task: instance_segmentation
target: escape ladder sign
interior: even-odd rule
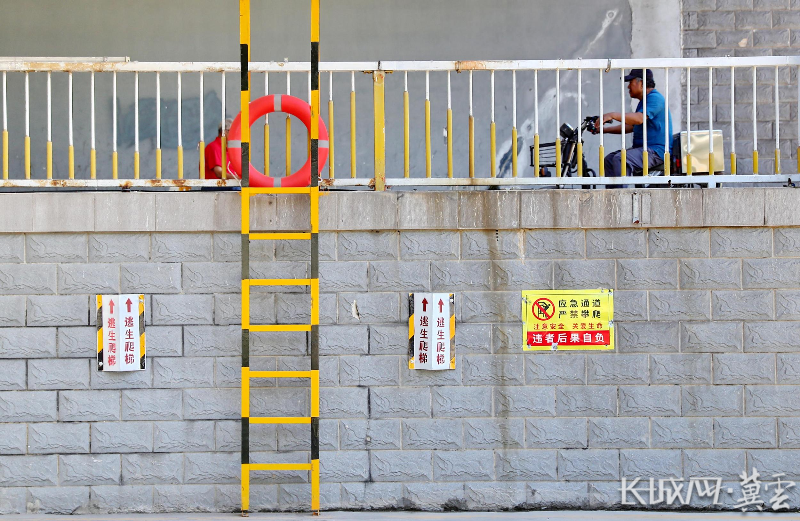
[[[446,293],[411,293],[409,297],[409,369],[442,370],[455,369],[455,314],[454,295]]]
[[[523,350],[530,351],[581,350],[614,350],[613,293],[609,288],[596,290],[552,291],[522,291]]]
[[[144,370],[146,366],[146,360],[144,307],[144,295],[129,294],[119,295],[97,295],[97,355],[98,371],[129,371]]]

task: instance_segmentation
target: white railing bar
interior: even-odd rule
[[[160,73],[156,73],[156,144],[156,149],[161,149],[161,89],[160,91],[161,84],[160,77]]]
[[[452,109],[452,101],[451,86],[451,82],[450,71],[447,71],[447,109],[450,110]]]
[[[779,98],[779,69],[776,65],[775,70],[775,135],[776,151],[779,151],[780,149],[780,121]],[[776,152],[775,162],[776,160],[775,172],[780,172],[780,166],[777,162],[781,159]]]
[[[577,77],[577,102],[578,106],[577,109],[578,119],[576,128],[580,134],[580,131],[583,119],[582,114],[582,70],[578,70]],[[582,137],[579,133],[579,141],[582,140]],[[578,160],[580,163],[581,159],[579,156]]]
[[[604,147],[604,126],[602,119],[604,112],[604,69],[599,69],[599,112],[600,120],[598,120],[599,131],[599,135],[600,147]],[[600,162],[604,160],[604,158],[600,158]]]
[[[219,180],[189,179],[132,179],[106,179],[102,180],[82,179],[67,179],[51,180],[45,179],[31,180],[25,179],[4,181],[0,178],[0,188],[85,188],[89,189],[108,188],[126,189],[131,188],[165,188],[182,189],[186,187],[228,187],[235,188],[241,186],[238,179]]]
[[[534,72],[534,134],[537,135],[539,134],[539,81],[538,70]]]
[[[490,93],[491,91],[490,97],[491,115],[490,120],[493,124],[495,121],[495,71],[491,71],[490,80]]]
[[[30,137],[30,106],[29,83],[29,73],[26,72],[25,75],[25,137]]]
[[[178,147],[182,148],[183,145],[182,140],[182,77],[181,73],[178,73],[177,78],[177,133],[178,131],[177,139]]]
[[[684,164],[686,160],[690,159],[692,150],[691,149],[691,139],[692,135],[691,126],[691,69],[687,68],[686,71],[686,105],[687,115],[686,122],[687,144],[687,153],[686,158],[683,158]],[[692,164],[686,165],[688,175],[692,174],[690,168]]]
[[[425,97],[426,101],[430,100],[430,76],[429,71],[426,71],[425,84]],[[353,85],[353,89],[354,91],[354,87]]]
[[[755,66],[767,67],[800,65],[800,56],[767,56],[763,57],[728,57],[684,58],[559,60],[518,60],[508,61],[500,60],[478,61],[389,61],[349,62],[322,62],[319,69],[323,72],[349,72],[354,71],[371,72],[376,70],[404,72],[420,71],[515,70],[568,70],[649,68],[654,69],[668,68],[749,67]],[[26,58],[21,60],[0,61],[0,70],[19,72],[41,72],[52,71],[75,72],[206,72],[240,72],[240,62],[97,62],[31,61]],[[310,62],[252,62],[249,68],[252,72],[310,72]]]
[[[134,150],[137,154],[139,151],[139,88],[138,73],[136,73],[134,80],[134,106],[135,137]]]
[[[517,127],[517,87],[516,70],[512,72],[512,127],[515,128]],[[516,143],[512,143],[512,153],[516,153]]]
[[[269,94],[269,73],[267,72],[265,73],[264,74],[264,86],[265,96]]]
[[[560,88],[560,69],[556,69],[556,109],[555,132],[555,140],[558,141],[560,137],[560,107],[561,103],[560,101],[561,97]]]
[[[27,57],[0,57],[0,64],[11,62],[12,63],[22,62],[31,63],[98,63],[121,62],[130,62],[130,57],[31,57],[25,56]]]
[[[628,177],[562,177],[558,178],[542,177],[494,178],[432,178],[387,178],[387,187],[440,186],[562,186],[579,186],[602,185],[606,186],[627,185],[634,183],[648,185],[686,185],[716,183],[738,184],[743,183],[787,183],[791,181],[793,176],[797,180],[797,175],[782,174],[760,175],[708,175],[704,174],[688,176],[653,176],[632,178]],[[335,188],[358,187],[369,187],[374,180],[370,178],[339,178],[332,180],[326,180],[326,185]]]
[[[8,126],[7,121],[7,114],[8,110],[7,103],[7,73],[3,71],[2,84],[2,95],[3,101],[2,99],[3,107],[3,130],[6,131]]]
[[[625,70],[620,70],[621,88],[621,132],[621,150],[626,150],[626,115],[628,108],[625,103]],[[627,165],[621,165],[621,167],[627,175]]]
[[[757,68],[753,66],[753,71],[752,78],[753,76],[752,93],[753,98],[752,103],[752,109],[753,131],[753,150],[758,151],[757,136],[758,135],[757,120]]]
[[[709,154],[714,154],[713,131],[713,112],[714,108],[713,103],[713,68],[709,68],[708,89],[708,104],[709,126],[708,132],[709,140]],[[714,165],[709,164],[709,172],[713,173],[714,169]]]
[[[200,141],[204,143],[205,142],[204,135],[204,75],[201,71],[199,81],[199,123],[200,127],[199,131]],[[201,155],[205,151],[200,151]]]
[[[69,73],[68,78],[68,125],[69,129],[68,138],[68,143],[70,147],[74,145],[73,113],[73,80],[72,73]]]
[[[52,141],[52,83],[51,74],[49,71],[47,74],[47,141],[50,142]]]
[[[95,110],[95,74],[96,73],[92,72],[90,82],[90,100],[91,134],[91,148],[93,151],[96,147],[96,133]]]
[[[730,70],[731,77],[730,82],[731,92],[730,90],[731,128],[731,133],[730,135],[732,160],[735,156],[736,150],[735,127],[735,67],[731,67]],[[732,170],[735,170],[735,165],[731,165]]]
[[[469,71],[469,96],[468,94],[469,100],[469,116],[473,118],[473,71]]]
[[[580,178],[576,177],[547,178],[543,177],[493,178],[387,178],[387,187],[440,186],[545,186],[585,186],[596,185],[611,186],[635,183],[649,185],[685,185],[713,183],[727,183],[731,185],[746,183],[770,184],[791,182],[793,177],[797,180],[797,175],[785,174],[751,175],[703,175],[688,176],[669,176],[636,177],[636,182],[629,178],[601,177]],[[238,187],[239,183],[237,179],[219,180],[187,179],[178,180],[172,179],[123,179],[93,180],[89,179],[37,180],[17,179],[15,180],[0,180],[0,188],[42,188],[47,187],[70,188],[98,188],[211,187]],[[338,178],[325,181],[325,185],[331,188],[370,187],[374,180],[370,178]]]
[[[355,73],[351,71],[351,92],[355,92]]]
[[[333,72],[329,72],[329,101],[333,101]],[[407,91],[407,74],[406,72],[405,81],[405,91]],[[266,86],[265,84],[265,88],[266,90]],[[264,75],[267,76],[267,74]]]
[[[290,72],[286,72],[286,91],[287,95],[291,95],[291,77]]]
[[[665,147],[663,159],[665,158],[667,153],[671,152],[672,138],[670,126],[669,89],[669,81],[670,71],[665,69],[665,90],[664,94],[665,98],[665,108],[664,115],[665,119],[664,123],[665,127]],[[675,174],[677,172],[671,172],[671,174]]]
[[[642,81],[643,94],[642,97],[643,121],[642,125],[643,133],[643,152],[648,152],[647,119],[647,69],[646,67],[642,69],[643,76]],[[643,166],[643,170],[649,170],[649,164]],[[649,152],[647,154],[649,163]]]
[[[112,138],[113,145],[112,152],[117,152],[117,109],[118,105],[117,100],[117,74],[114,72],[112,80],[112,102],[113,106],[112,115]]]
[[[226,73],[222,72],[221,77],[221,123],[222,135],[225,136],[227,135],[227,130],[225,126],[226,112],[226,79],[225,74]],[[225,170],[223,166],[223,174],[225,174]]]

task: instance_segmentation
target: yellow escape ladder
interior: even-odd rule
[[[311,511],[317,515],[320,509],[319,488],[319,246],[319,126],[318,121],[320,110],[319,77],[319,33],[320,0],[311,0],[311,113],[309,133],[311,173],[311,187],[250,188],[249,184],[250,144],[250,76],[249,72],[250,50],[250,0],[240,0],[241,102],[241,122],[242,183],[241,196],[242,269],[242,352],[241,405],[242,409],[241,480],[242,516],[248,516],[250,471],[309,471],[311,487]],[[310,463],[289,463],[255,464],[250,462],[249,430],[251,424],[310,424],[311,446]],[[309,332],[311,367],[310,371],[250,371],[249,350],[251,332],[283,332],[302,331]],[[309,279],[250,279],[249,254],[251,240],[309,240],[311,255]],[[282,286],[287,285],[310,286],[311,310],[309,324],[293,325],[250,325],[250,288],[257,286]],[[310,379],[310,411],[308,417],[250,417],[250,379],[255,378],[299,378]],[[310,205],[310,231],[298,233],[250,233],[250,197],[256,194],[308,194]]]
[[[310,471],[311,493],[311,511],[319,513],[319,284],[318,271],[319,187],[293,188],[243,188],[241,193],[242,235],[242,354],[241,402],[242,440],[241,454],[242,514],[246,516],[249,510],[249,484],[251,471]],[[249,279],[249,244],[251,240],[309,240],[311,244],[311,277],[307,279]],[[263,464],[250,462],[249,431],[251,424],[310,424],[311,438],[311,463],[275,463]],[[310,332],[311,371],[251,371],[249,365],[250,332]],[[256,194],[308,194],[310,201],[311,232],[291,233],[250,233],[249,197]],[[310,415],[303,417],[258,417],[250,415],[250,380],[257,378],[308,378],[310,382]],[[250,291],[252,287],[283,286],[310,286],[311,300],[310,323],[303,324],[254,325],[250,323]]]

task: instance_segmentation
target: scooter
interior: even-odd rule
[[[599,117],[591,116],[584,119],[579,129],[575,129],[566,122],[560,127],[561,145],[561,177],[577,177],[578,169],[578,139],[583,143],[582,134],[587,131],[594,132],[599,121]],[[553,177],[553,173],[557,167],[556,158],[556,142],[540,143],[540,160],[539,164],[540,168],[539,177]],[[584,154],[582,158],[583,177],[598,177],[594,169],[589,168]],[[530,146],[531,167],[535,167],[535,146]],[[594,188],[591,185],[583,188]]]

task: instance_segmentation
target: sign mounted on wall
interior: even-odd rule
[[[574,350],[614,350],[613,291],[606,289],[597,290],[551,291],[522,291],[523,349],[527,351]]]
[[[97,357],[98,371],[110,371],[114,372],[144,370],[146,365],[145,323],[144,318],[144,295],[129,294],[119,295],[97,295]]]
[[[455,314],[454,295],[446,293],[411,293],[409,297],[409,369],[442,370],[455,369]]]

